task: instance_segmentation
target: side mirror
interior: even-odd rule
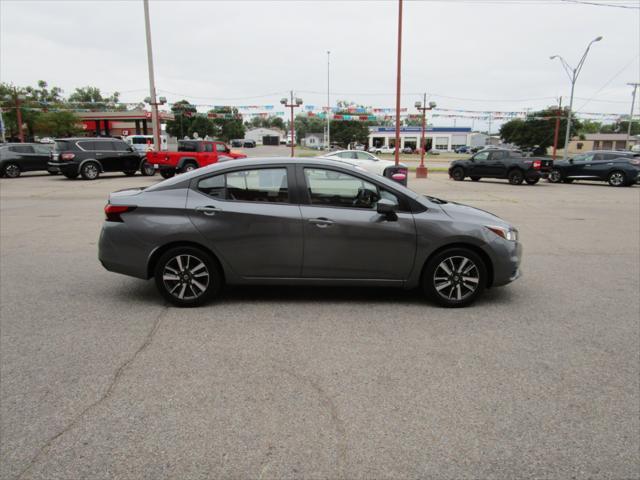
[[[377,211],[379,214],[387,216],[389,218],[397,219],[396,213],[398,209],[398,204],[395,203],[387,199],[380,199],[377,203]]]

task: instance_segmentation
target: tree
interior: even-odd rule
[[[582,122],[582,127],[579,132],[579,134],[590,134],[599,133],[603,126],[601,122],[594,121],[590,120],[586,120]]]
[[[69,97],[68,102],[75,103],[78,108],[83,108],[97,110],[108,108],[113,108],[121,110],[127,108],[123,105],[119,105],[119,92],[114,92],[111,96],[103,97],[99,88],[90,86],[76,88],[75,90]]]
[[[356,143],[367,144],[369,133],[369,122],[355,121],[336,121],[331,123],[331,141],[343,146],[346,146],[351,143]]]
[[[69,137],[75,135],[81,130],[78,126],[80,120],[73,112],[67,111],[57,111],[53,112],[46,112],[39,115],[35,121],[34,127],[36,132],[41,135],[46,135],[56,137]]]
[[[627,133],[629,125],[628,119],[623,121],[619,121],[615,123],[608,125],[602,126],[601,131],[603,133]],[[631,135],[640,135],[640,121],[634,120],[631,126]]]
[[[300,114],[295,117],[294,124],[296,136],[299,144],[302,141],[308,133],[323,133],[326,125],[326,120],[316,117],[310,117],[304,114]],[[289,125],[288,129],[290,129]]]
[[[234,118],[217,118],[213,119],[213,122],[215,129],[214,133],[216,137],[224,141],[228,141],[235,138],[244,138],[244,126],[241,117],[239,116],[238,109],[234,107],[220,107],[208,111],[211,113],[227,115],[230,115]]]
[[[183,99],[173,104],[171,110],[174,115],[174,120],[167,121],[166,126],[166,132],[170,135],[182,139],[185,135],[189,135],[189,131],[195,117],[197,110],[195,106],[191,105],[188,101]]]
[[[514,144],[522,148],[539,146],[545,148],[553,145],[556,119],[558,112],[557,108],[551,107],[551,108],[533,113],[524,120],[520,119],[516,119],[506,122],[500,129],[500,136],[505,142]],[[568,109],[564,109],[561,113],[562,117],[560,122],[559,135],[559,146],[563,143],[564,135],[566,131],[566,118],[568,113]],[[572,122],[570,135],[573,136],[579,132],[582,127],[581,121],[572,118]]]

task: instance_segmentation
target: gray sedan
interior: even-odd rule
[[[521,252],[517,231],[497,216],[471,207],[417,194],[397,183],[342,162],[323,159],[265,158],[227,161],[180,175],[145,189],[132,189],[112,193],[105,208],[106,216],[99,242],[99,259],[107,270],[145,279],[154,278],[160,293],[173,304],[185,307],[198,306],[218,296],[224,284],[379,286],[409,288],[421,287],[426,295],[442,306],[457,307],[469,305],[488,287],[504,285],[518,278]]]

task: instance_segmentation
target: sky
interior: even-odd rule
[[[567,104],[571,85],[559,62],[548,58],[557,53],[575,66],[589,42],[600,34],[604,39],[593,45],[577,83],[574,104],[575,111],[629,114],[632,90],[626,82],[640,82],[640,0],[591,0],[608,6],[591,5],[569,0],[418,0],[404,2],[402,59],[402,106],[411,111],[424,92],[441,108],[495,111],[537,109],[554,104],[560,95]],[[327,105],[327,50],[330,54],[331,104],[341,99],[379,108],[395,106],[398,1],[150,1],[150,9],[157,91],[171,102],[184,98],[194,103],[206,105],[279,105],[279,100],[291,90],[308,105]],[[142,0],[116,1],[56,1],[0,0],[0,81],[21,85],[34,85],[41,78],[71,94],[76,86],[97,85],[104,93],[121,92],[121,101],[138,102],[148,95],[148,76]],[[457,126],[483,127],[476,120],[456,119]],[[433,119],[436,125],[452,125],[452,119]]]

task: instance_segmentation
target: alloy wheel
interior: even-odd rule
[[[10,164],[5,167],[5,175],[9,178],[15,178],[19,176],[20,174],[20,170],[18,166],[14,164]]]
[[[165,265],[162,274],[162,279],[165,287],[171,295],[180,300],[192,300],[197,298],[207,291],[210,281],[210,274],[204,262],[200,259],[192,255],[186,254],[182,254],[171,258]]]
[[[549,181],[553,183],[559,183],[561,180],[561,174],[559,170],[552,170],[549,175]]]
[[[609,183],[613,186],[620,186],[624,183],[625,179],[624,175],[620,172],[613,172],[609,177]]]
[[[478,288],[480,280],[480,273],[478,268],[474,262],[468,258],[463,256],[451,256],[442,260],[435,270],[433,281],[436,292],[445,299],[450,300],[460,301],[465,299],[472,295]]]
[[[92,163],[90,163],[83,168],[84,176],[86,178],[92,180],[98,177],[99,171],[96,165]]]

